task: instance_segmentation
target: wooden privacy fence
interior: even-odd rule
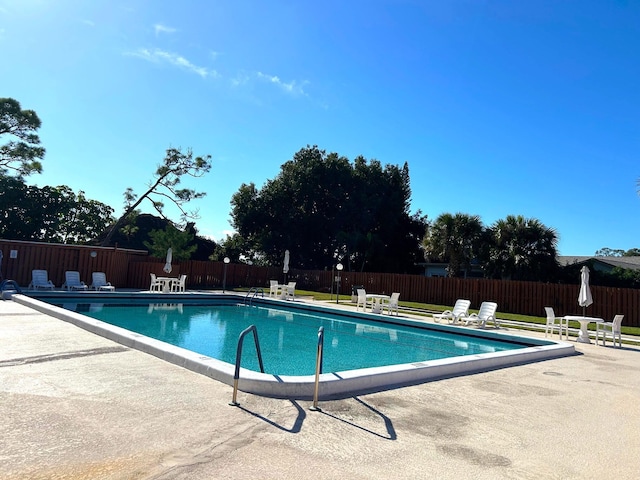
[[[81,280],[90,286],[92,279],[92,272],[105,272],[108,281],[115,285],[128,285],[128,266],[132,259],[138,257],[148,257],[148,252],[107,247],[53,244],[33,242],[4,240],[0,238],[0,251],[4,254],[0,270],[4,279],[12,279],[25,288],[31,281],[31,272],[35,269],[47,270],[49,279],[59,288],[65,281],[65,271],[79,271]]]
[[[426,277],[419,275],[353,272],[340,273],[340,294],[351,294],[353,286],[363,286],[368,292],[388,294],[400,292],[400,300],[451,306],[459,298],[469,299],[476,310],[484,300],[498,302],[498,312],[544,316],[544,306],[552,306],[558,316],[583,313],[577,302],[579,284],[567,285],[512,281]],[[62,286],[65,270],[77,270],[88,285],[91,281],[91,271],[104,271],[108,280],[118,288],[149,288],[151,272],[163,277],[164,260],[149,257],[146,251],[129,250],[110,247],[97,247],[0,240],[0,249],[3,254],[1,269],[4,279],[11,279],[26,287],[30,282],[32,269],[45,269],[56,286]],[[187,275],[187,289],[221,289],[225,282],[227,288],[262,287],[268,295],[269,280],[274,279],[280,282],[295,281],[298,289],[329,292],[334,290],[337,272],[327,271],[291,270],[285,277],[281,267],[262,267],[243,264],[206,261],[173,262],[171,276]],[[594,304],[586,309],[586,315],[612,320],[615,314],[625,314],[623,325],[640,327],[640,290],[595,286],[591,286]]]

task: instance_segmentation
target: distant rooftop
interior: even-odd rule
[[[626,256],[622,257],[606,256],[558,256],[558,261],[562,267],[563,266],[586,263],[584,262],[593,261],[608,265],[612,267],[618,267],[633,270],[640,270],[640,256]]]

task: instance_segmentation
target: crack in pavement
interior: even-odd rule
[[[7,367],[32,364],[40,363],[59,360],[63,360],[82,357],[129,351],[129,348],[121,346],[115,346],[113,347],[103,347],[85,350],[81,350],[70,352],[65,352],[34,356],[3,360],[0,360],[0,367]]]

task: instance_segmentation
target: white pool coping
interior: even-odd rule
[[[566,342],[534,339],[495,331],[473,330],[473,335],[510,340],[518,339],[524,343],[542,343],[539,345],[513,350],[461,356],[444,359],[320,374],[319,379],[318,398],[323,400],[348,396],[426,382],[449,377],[463,375],[577,354],[573,344]],[[58,319],[62,320],[126,346],[155,356],[166,361],[230,385],[234,385],[235,366],[226,362],[157,340],[24,295],[13,295],[12,300]],[[242,391],[259,395],[278,398],[312,399],[315,391],[315,375],[293,376],[267,374],[241,368],[238,389]],[[428,325],[438,330],[465,334],[466,328],[447,325]],[[417,321],[410,318],[396,321],[415,326]],[[363,316],[368,320],[375,320],[376,316],[372,314]],[[335,309],[314,307],[335,313]]]

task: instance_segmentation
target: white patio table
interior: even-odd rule
[[[170,292],[171,282],[175,280],[177,280],[177,278],[169,277],[156,277],[156,280],[162,283],[162,293],[166,293]]]
[[[382,313],[382,301],[391,299],[389,295],[379,294],[366,294],[366,300],[373,300],[371,308],[372,308],[372,313]]]
[[[564,316],[563,318],[569,321],[578,321],[580,324],[580,329],[578,337],[576,341],[582,343],[591,343],[588,332],[588,324],[591,322],[599,323],[605,321],[601,318],[581,316]]]

